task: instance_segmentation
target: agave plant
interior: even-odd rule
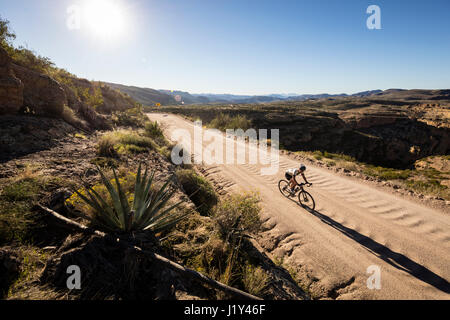
[[[115,170],[113,168],[115,186],[108,179],[99,167],[97,167],[100,174],[103,185],[105,186],[112,201],[112,205],[107,203],[103,197],[91,187],[86,186],[86,196],[75,189],[76,194],[89,206],[92,208],[95,214],[92,217],[82,216],[112,232],[126,232],[147,231],[158,232],[171,227],[184,218],[188,214],[173,211],[183,203],[183,201],[171,206],[167,207],[168,202],[174,194],[175,190],[170,187],[171,178],[157,191],[152,189],[155,174],[154,170],[149,177],[148,167],[142,176],[141,164],[139,166],[136,177],[133,203],[130,205]]]

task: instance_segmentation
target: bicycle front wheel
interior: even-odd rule
[[[290,189],[289,184],[289,182],[285,180],[281,180],[279,183],[279,189],[282,194],[286,197],[289,197],[291,194],[289,190]]]
[[[308,192],[304,191],[303,191],[299,193],[298,197],[299,201],[303,208],[313,211],[315,210],[315,201],[313,197]]]

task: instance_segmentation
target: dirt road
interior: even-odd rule
[[[287,168],[297,167],[299,163],[285,156],[279,156],[279,171],[274,175],[261,175],[261,169],[265,165],[229,164],[206,166],[206,171],[225,188],[236,191],[243,190],[259,190],[262,200],[263,212],[262,217],[268,230],[267,236],[277,240],[270,251],[274,256],[283,257],[285,262],[297,269],[306,270],[313,282],[309,289],[315,294],[340,299],[450,299],[450,215],[404,199],[363,182],[336,175],[322,168],[308,166],[307,177],[315,186],[307,190],[315,197],[316,209],[309,213],[295,202],[282,196],[278,189],[278,181],[284,178],[284,173]],[[165,127],[166,135],[170,138],[175,129],[187,129],[193,138],[194,124],[175,115],[149,114],[150,119],[158,121]],[[380,288],[369,289],[367,283],[374,270],[380,270]],[[375,284],[373,276],[370,283]]]

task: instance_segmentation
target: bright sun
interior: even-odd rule
[[[124,34],[125,30],[125,20],[124,9],[118,1],[114,0],[90,0],[86,2],[84,9],[84,15],[85,21],[88,26],[90,31],[94,33],[95,36],[105,39],[115,39]]]

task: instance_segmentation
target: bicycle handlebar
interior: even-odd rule
[[[302,183],[297,185],[301,186],[305,186],[305,185],[310,187],[310,186],[314,185],[311,183]]]

